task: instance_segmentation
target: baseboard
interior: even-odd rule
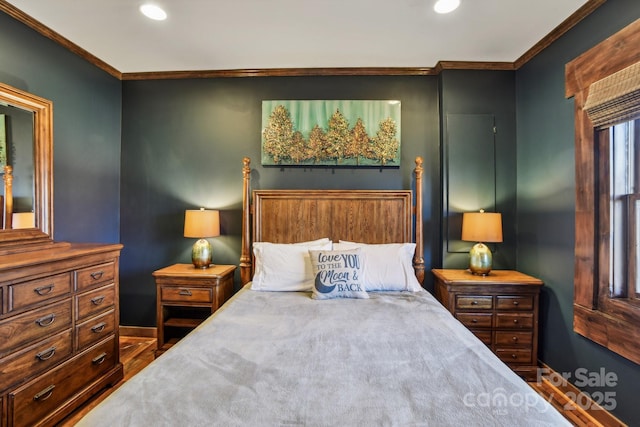
[[[157,328],[153,327],[128,326],[122,326],[122,324],[119,328],[119,332],[120,336],[139,337],[157,338]]]
[[[574,411],[582,413],[587,417],[587,425],[617,426],[623,427],[628,426],[592,399],[588,393],[583,392],[577,387],[568,381],[559,373],[555,371],[545,364],[540,364],[543,374],[539,376],[539,380],[538,384],[549,393],[553,394],[557,404],[561,405],[565,412]],[[563,396],[560,398],[556,397]]]

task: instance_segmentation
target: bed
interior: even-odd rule
[[[79,426],[401,426],[521,425],[542,426],[569,425],[564,418],[489,350],[420,285],[424,277],[422,230],[422,160],[418,158],[412,183],[414,190],[381,191],[250,190],[250,159],[244,160],[243,231],[240,265],[242,288],[221,308],[186,337],[111,394],[80,421]]]

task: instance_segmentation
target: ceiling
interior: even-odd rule
[[[287,68],[390,67],[433,67],[440,61],[514,62],[588,1],[581,0],[464,0],[456,11],[447,15],[438,15],[433,10],[433,0],[154,0],[169,13],[166,21],[151,21],[137,10],[144,0],[8,0],[9,3],[122,73]]]

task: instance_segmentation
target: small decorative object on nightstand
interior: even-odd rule
[[[436,297],[455,317],[467,327],[482,341],[504,362],[526,380],[537,380],[538,321],[540,288],[543,284],[541,280],[516,271],[504,270],[494,270],[490,276],[472,275],[468,270],[434,269]]]
[[[227,301],[233,293],[234,273],[236,266],[232,265],[216,265],[206,269],[195,268],[192,264],[176,264],[153,272],[157,289],[157,344],[156,357],[160,355],[197,326]]]

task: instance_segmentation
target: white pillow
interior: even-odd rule
[[[362,280],[367,291],[406,291],[417,292],[423,290],[416,277],[412,262],[415,251],[415,243],[369,244],[341,241],[333,245],[333,250],[343,250],[361,248],[363,257],[363,273]]]
[[[253,249],[255,264],[255,269],[251,289],[261,291],[312,291],[314,277],[308,249],[332,250],[332,242],[327,238],[319,240],[289,244],[279,244],[267,242],[253,242]]]
[[[321,300],[337,298],[357,298],[364,299],[369,298],[361,281],[362,269],[361,249],[355,249],[342,251],[322,250],[309,250],[315,278],[312,290],[312,298]]]

